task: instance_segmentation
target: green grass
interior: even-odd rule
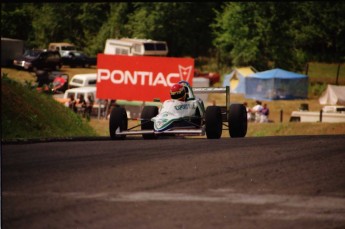
[[[336,76],[337,78],[339,64],[319,63],[314,62],[310,62],[309,65],[308,76],[309,76],[311,80],[320,81],[324,79],[328,79],[330,84],[331,83],[336,84]],[[340,64],[340,66],[338,80],[341,80],[342,83],[345,84],[345,66],[344,64]]]
[[[6,76],[6,74],[2,74],[1,81],[1,89],[2,95],[1,104],[2,110],[1,114],[2,130],[1,129],[2,139],[35,138],[42,138],[82,136],[98,136],[96,132],[86,121],[66,107],[65,107],[54,100],[51,96],[40,93],[24,84],[24,85]]]

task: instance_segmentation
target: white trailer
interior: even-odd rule
[[[7,38],[3,38],[2,36],[1,41],[1,66],[12,66],[13,62],[14,59],[24,54],[24,44],[23,40]]]
[[[168,47],[166,41],[158,41],[147,39],[137,39],[123,38],[121,39],[107,39],[105,45],[104,54],[117,55],[140,56],[166,56],[168,53]]]

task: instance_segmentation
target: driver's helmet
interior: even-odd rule
[[[184,86],[180,84],[175,84],[171,87],[170,92],[171,98],[177,100],[183,101],[185,100],[186,92]]]

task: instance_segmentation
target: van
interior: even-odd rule
[[[63,42],[60,42],[56,43],[50,43],[48,47],[48,50],[57,51],[59,52],[61,56],[67,56],[70,50],[71,51],[77,51],[75,45],[71,43]]]
[[[104,54],[118,55],[137,56],[166,56],[168,53],[168,49],[166,41],[158,41],[147,39],[137,39],[123,38],[121,39],[107,39],[105,45]]]
[[[97,75],[97,73],[92,73],[90,74],[77,74],[73,76],[69,83],[69,88],[84,87],[90,86],[95,87],[96,87]]]
[[[102,113],[103,115],[105,111],[105,109],[104,100],[98,99],[96,96],[96,87],[82,87],[78,88],[67,89],[63,95],[63,98],[59,97],[54,97],[58,102],[63,103],[67,108],[70,100],[70,97],[73,95],[75,99],[78,99],[82,94],[86,102],[89,102],[88,98],[90,94],[94,102],[93,108],[92,111],[92,115],[97,115],[99,119]]]
[[[66,90],[64,94],[63,99],[68,99],[73,95],[75,99],[78,99],[81,93],[86,101],[87,103],[88,101],[88,96],[91,95],[91,97],[95,102],[96,100],[96,87],[84,87],[80,88],[75,88]]]

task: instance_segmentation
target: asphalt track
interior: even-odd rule
[[[70,140],[11,144],[2,144],[2,229],[19,228],[157,228],[161,229],[178,228],[241,228],[245,229],[256,228],[274,229],[279,228],[345,228],[345,135],[324,136],[259,137],[236,139],[225,138],[217,140],[197,139],[173,139],[143,140],[139,138],[134,138],[123,141],[97,140],[81,141]]]

